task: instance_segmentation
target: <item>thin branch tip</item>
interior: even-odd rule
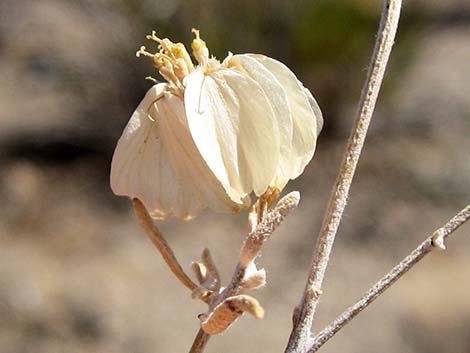
[[[300,200],[300,192],[298,191],[292,191],[286,195],[277,203],[276,208],[276,209],[283,210],[288,210],[290,211],[298,207]]]
[[[348,308],[323,330],[315,336],[310,346],[306,351],[308,353],[314,353],[324,344],[381,295],[421,260],[435,248],[442,249],[441,246],[445,248],[443,240],[455,231],[466,222],[470,219],[470,204],[426,239],[414,250],[398,264],[388,273],[373,285],[363,296],[360,300]]]

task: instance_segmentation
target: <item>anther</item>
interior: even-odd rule
[[[199,30],[193,29],[192,28],[192,32],[195,34],[196,38],[192,40],[191,46],[194,55],[199,64],[204,65],[202,66],[207,67],[207,63],[209,59],[209,51],[207,47],[205,42],[200,38],[200,35]]]
[[[155,56],[155,55],[150,53],[146,51],[146,47],[145,46],[141,46],[139,50],[136,52],[136,56],[139,57],[142,55],[147,57],[154,58]]]
[[[156,31],[153,30],[151,34],[146,36],[147,39],[152,40],[160,44],[162,41],[161,39],[156,36]]]
[[[151,81],[155,83],[159,83],[159,81],[153,77],[152,76],[149,76],[145,77],[145,80],[147,80]]]
[[[191,29],[192,33],[194,33],[196,37],[196,39],[200,40],[200,31],[194,28]]]

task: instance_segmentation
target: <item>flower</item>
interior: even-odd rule
[[[313,156],[322,121],[321,111],[312,95],[285,65],[265,56],[252,54],[230,55],[221,62],[209,56],[209,52],[198,31],[194,30],[196,36],[191,46],[198,65],[194,66],[183,44],[159,38],[153,33],[146,37],[159,43],[159,52],[151,55],[143,46],[136,54],[149,57],[167,82],[154,85],[134,112],[119,141],[114,154],[111,169],[111,186],[114,193],[140,199],[154,218],[165,219],[171,216],[190,220],[206,207],[221,212],[236,212],[250,205],[250,193],[260,196],[269,190],[279,193],[290,180],[299,176]]]

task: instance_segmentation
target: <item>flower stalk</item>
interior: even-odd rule
[[[135,198],[132,201],[135,213],[136,216],[142,229],[152,242],[160,253],[162,257],[172,272],[182,284],[192,291],[196,290],[198,287],[183,270],[172,250],[160,231],[153,222],[148,212],[143,204],[140,200]]]

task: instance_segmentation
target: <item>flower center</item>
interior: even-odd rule
[[[158,52],[154,54],[147,51],[144,45],[136,52],[136,57],[144,56],[150,58],[154,65],[159,71],[162,76],[170,83],[174,84],[179,89],[184,90],[183,79],[188,75],[195,70],[189,54],[185,47],[182,43],[172,43],[168,38],[161,39],[156,36],[156,32],[152,30],[152,34],[146,36],[147,39],[152,40],[158,43]],[[205,43],[200,37],[198,30],[192,29],[196,36],[191,45],[194,57],[202,67],[207,67],[209,60],[209,52]]]

